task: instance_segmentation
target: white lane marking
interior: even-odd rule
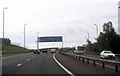
[[[65,71],[72,76],[76,76],[74,74],[67,69],[59,62],[58,61],[55,57],[55,53],[53,56],[53,58],[60,67]]]
[[[29,61],[31,59],[26,59]]]
[[[2,57],[2,59],[9,58],[13,56],[8,56],[6,57]]]
[[[35,58],[34,56],[33,58]]]
[[[13,57],[24,55],[27,55],[25,54],[19,54],[21,55],[16,55],[10,56],[2,57],[2,59]],[[27,53],[28,55],[33,53]]]
[[[17,65],[18,67],[22,65],[23,64],[19,64]]]

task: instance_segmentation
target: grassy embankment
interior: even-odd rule
[[[28,52],[28,49],[25,49],[22,47],[14,45],[8,45],[10,46],[5,46],[3,47],[3,51],[1,52],[6,53],[24,53]]]

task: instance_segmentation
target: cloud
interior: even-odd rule
[[[96,29],[94,25],[95,24],[97,24],[99,28],[99,31],[102,31],[102,24],[108,21],[112,21],[114,25],[115,29],[117,29],[117,25],[118,21],[117,20],[118,4],[118,0],[105,0],[107,1],[99,0],[89,0],[91,1],[85,0],[9,0],[1,0],[0,15],[0,34],[2,34],[2,11],[3,7],[7,6],[8,8],[9,9],[5,10],[5,37],[8,37],[14,42],[20,43],[22,46],[23,42],[24,24],[27,23],[26,28],[26,44],[29,47],[35,48],[36,46],[36,42],[35,44],[37,33],[37,32],[41,32],[39,34],[39,36],[44,36],[49,35],[53,36],[58,35],[64,36],[64,41],[67,46],[78,45],[82,44],[86,42],[85,39],[87,36],[87,32],[89,32],[90,36],[90,40],[94,42],[95,41],[94,39],[96,36]],[[48,44],[47,46],[50,45],[52,44]]]

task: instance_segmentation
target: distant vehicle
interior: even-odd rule
[[[41,53],[47,53],[47,50],[45,49],[41,51],[43,52]]]
[[[34,50],[34,54],[40,54],[40,51],[38,50]]]
[[[100,54],[101,59],[102,58],[106,58],[115,59],[115,53],[114,55],[111,51],[107,50],[103,50]]]
[[[56,51],[56,49],[51,49],[50,51],[51,53],[55,53]]]
[[[84,54],[85,50],[85,47],[81,46],[77,46],[77,47],[74,51],[74,53],[79,54]]]

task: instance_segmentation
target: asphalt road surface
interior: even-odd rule
[[[89,66],[86,62],[86,64],[76,60],[60,54],[59,53],[53,54],[55,53],[46,53],[36,54],[28,53],[30,54],[25,54],[13,56],[5,57],[3,59],[2,67],[2,71],[3,75],[6,74],[67,74],[72,73],[73,75],[78,74],[111,74],[120,75],[119,71],[117,74],[113,69],[107,68],[103,69],[101,68],[103,67],[99,66],[94,67],[91,63]],[[64,69],[55,61],[54,56],[57,60],[57,61],[63,65]]]
[[[49,53],[50,54],[46,53],[43,53],[39,54],[27,54],[16,56],[3,58],[3,63],[2,70],[3,74],[68,74],[54,61],[53,56],[53,54]]]

